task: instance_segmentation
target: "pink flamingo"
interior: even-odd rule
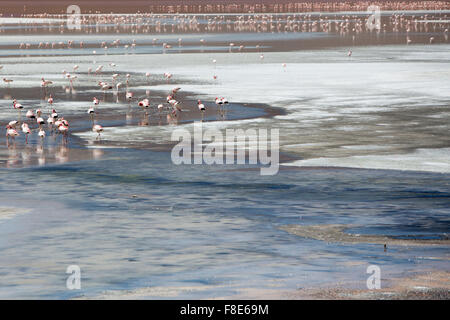
[[[31,131],[27,124],[25,123],[23,123],[22,126],[22,131],[25,135],[26,139],[26,144],[28,144],[28,136],[31,132]]]
[[[46,88],[54,82],[47,80],[46,80],[43,78],[41,78],[41,86],[44,90],[44,95],[46,95],[47,94],[46,89]]]
[[[94,107],[90,107],[87,112],[90,116],[91,117],[91,121],[94,122],[94,119],[95,111]]]
[[[43,141],[46,135],[45,131],[43,129],[39,129],[38,136],[39,136],[41,140],[41,144],[43,144]]]
[[[14,99],[13,101],[13,105],[14,109],[18,110],[19,120],[18,119],[19,123],[21,119],[21,111],[23,108],[23,106]]]
[[[138,102],[138,104],[144,111],[144,109],[146,110],[150,107],[150,103],[149,99],[145,98],[147,99],[144,99]],[[148,112],[146,111],[145,111],[146,113]]]
[[[9,148],[9,139],[11,138],[14,142],[15,144],[15,137],[19,135],[15,128],[8,124],[6,127],[7,131],[6,130],[7,145]]]
[[[205,106],[201,101],[202,100],[198,100],[198,106],[200,113],[201,111],[202,117],[202,122],[204,118],[204,112],[206,111],[206,107]]]
[[[98,135],[96,139],[96,140],[100,140],[100,135],[102,131],[103,133],[103,127],[101,125],[97,124],[95,124],[92,129],[92,131],[97,133]]]
[[[32,110],[29,110],[28,112],[27,110],[26,117],[31,120],[32,119],[36,119],[36,117]]]
[[[66,143],[67,143],[67,135],[69,127],[68,126],[68,122],[67,125],[63,122],[65,121],[61,121],[58,126],[58,130],[63,136],[62,141]]]

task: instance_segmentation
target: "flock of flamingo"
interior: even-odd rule
[[[116,33],[143,34],[162,34],[175,33],[179,34],[194,33],[240,33],[244,32],[259,33],[325,32],[344,35],[349,34],[353,35],[370,31],[367,27],[367,14],[364,9],[362,13],[346,13],[336,14],[328,12],[324,12],[319,15],[310,13],[278,15],[270,14],[245,14],[232,16],[226,15],[213,15],[201,17],[183,14],[173,15],[139,14],[131,15],[85,14],[80,17],[81,32],[86,34],[99,33],[111,34]],[[413,15],[406,15],[399,12],[381,16],[381,32],[407,33],[426,32],[439,32],[449,29],[449,18],[447,14],[436,12]],[[34,15],[35,20],[29,19],[29,25],[25,23],[24,32],[41,32],[45,30],[50,33],[57,32],[63,34],[67,32],[64,23],[65,15]],[[60,42],[40,42],[35,44],[25,43],[20,44],[20,49],[41,48],[61,48],[66,43]],[[133,49],[136,43],[123,45],[127,49]],[[151,42],[154,46],[159,39],[153,37]],[[0,33],[8,33],[8,29],[0,28]],[[119,46],[120,42],[115,42],[111,44],[114,48]],[[80,41],[80,47],[91,46]],[[181,37],[178,41],[178,47],[183,46]],[[66,46],[71,49],[73,42],[69,41]],[[166,49],[171,48],[169,44],[163,45]]]
[[[63,136],[63,141],[67,141],[67,135],[69,128],[69,122],[63,117],[59,116],[55,109],[53,109],[45,122],[41,109],[37,109],[34,113],[32,109],[26,112],[26,117],[28,122],[21,120],[21,114],[24,107],[15,98],[13,101],[13,108],[18,111],[18,120],[11,120],[6,126],[7,147],[10,143],[10,139],[15,142],[15,138],[20,135],[17,129],[18,125],[25,136],[25,143],[28,144],[28,136],[35,130],[30,128],[34,120],[37,125],[38,137],[43,141],[46,136],[46,132],[44,126],[47,121],[49,130],[52,132],[55,130]],[[48,98],[48,102],[51,106],[53,102],[53,97]],[[99,128],[94,126],[96,130]]]
[[[28,108],[28,110],[14,98],[12,104],[13,109],[17,111],[17,120],[9,121],[6,127],[6,141],[8,148],[11,144],[15,145],[16,137],[20,136],[20,131],[25,137],[25,144],[28,144],[28,137],[36,131],[42,146],[47,134],[58,134],[62,136],[61,140],[63,144],[67,144],[69,128],[69,121],[57,112],[53,106],[54,100],[52,94],[47,95],[49,86],[53,85],[53,82],[42,77],[40,85],[44,93],[44,98],[46,101],[49,110],[47,119],[44,119],[44,113],[41,108],[34,110]],[[166,104],[151,105],[149,98],[145,98],[141,100],[137,100],[137,104],[147,117],[151,108],[155,108],[161,118],[163,110],[168,110],[167,119],[168,125],[175,122],[171,120],[178,118],[178,113],[184,111],[181,107],[181,101],[177,98],[177,94],[181,87],[175,87],[169,93],[166,98]],[[97,97],[93,97],[92,102],[92,106],[88,108],[87,112],[92,122],[92,131],[98,134],[96,140],[101,140],[101,134],[105,129],[95,120],[95,116],[98,112],[97,106],[101,103]],[[115,95],[118,95],[118,90],[123,86],[122,82],[116,82],[119,77],[119,73],[115,73],[111,76],[112,82],[98,81],[98,87],[105,95],[108,90],[116,89]],[[134,98],[134,93],[130,90],[130,74],[125,74],[125,84],[126,88],[125,97],[129,104],[129,109]],[[223,97],[215,97],[215,103],[219,114],[224,118],[225,112],[225,106],[229,103],[227,99]],[[73,83],[79,77],[64,70],[62,72],[64,78],[69,80],[70,86],[65,88],[73,91]],[[197,108],[201,115],[201,120],[204,121],[204,115],[207,109],[205,105],[201,100],[197,100]],[[103,67],[101,64],[93,71],[91,67],[88,68],[88,75],[92,74],[96,75],[101,74]],[[172,74],[167,72],[162,76],[168,81],[172,78]],[[3,81],[9,86],[14,80],[3,78]],[[77,64],[72,67],[74,72],[80,68]],[[150,74],[148,71],[145,75],[148,81]],[[115,67],[116,63],[109,63],[110,67]],[[25,111],[25,120],[22,120],[22,115]],[[149,96],[149,90],[147,90],[145,95]],[[214,66],[217,60],[213,60]],[[0,65],[0,70],[4,68]]]
[[[279,16],[270,14],[251,14],[236,15],[233,22],[229,16],[220,14],[213,17],[203,17],[204,22],[200,23],[195,15],[158,15],[152,14],[118,15],[86,14],[81,17],[86,33],[91,33],[90,26],[96,26],[96,32],[101,32],[101,25],[112,26],[119,29],[127,26],[144,29],[131,31],[133,33],[153,32],[158,33],[177,32],[181,31],[196,32],[202,31],[210,32],[335,32],[343,34],[367,32],[365,16],[350,15],[346,14],[338,17],[329,13],[333,11],[330,6],[328,14],[317,16],[309,14]],[[61,134],[63,143],[67,143],[69,128],[69,122],[57,112],[53,106],[54,99],[51,94],[47,97],[47,89],[54,82],[41,78],[41,86],[44,91],[44,97],[49,107],[48,118],[44,119],[43,111],[39,109],[35,110],[28,109],[25,114],[26,120],[22,122],[22,114],[25,110],[24,106],[14,99],[12,105],[18,113],[18,119],[10,121],[6,126],[7,146],[22,132],[25,136],[25,141],[27,145],[29,135],[36,131],[43,144],[47,134]],[[407,16],[402,14],[395,13],[382,19],[387,22],[382,24],[381,31],[386,31],[387,27],[394,32],[406,32],[406,44],[412,43],[409,34],[415,32],[443,32],[446,40],[448,39],[448,30],[449,22],[447,16],[431,15],[424,14]],[[181,103],[176,96],[180,88],[176,86],[168,95],[166,99],[166,105],[160,104],[152,107],[148,98],[137,101],[137,104],[147,116],[149,109],[155,107],[160,116],[165,109],[169,109],[168,120],[178,118],[178,113],[182,111]],[[105,96],[108,91],[115,89],[116,95],[121,87],[126,87],[125,99],[131,104],[135,95],[129,90],[131,74],[126,74],[124,82],[119,82],[119,73],[113,73],[111,82],[98,81],[98,87]],[[72,39],[65,42],[58,42],[20,43],[19,49],[73,48],[76,44]],[[101,102],[95,96],[92,101],[93,105],[87,112],[92,122],[92,131],[96,133],[99,141],[104,128],[94,119],[97,112],[96,106]],[[119,38],[109,43],[102,41],[99,46],[106,52],[109,47],[118,47],[122,45],[126,50],[136,48],[136,39],[129,43],[122,44]],[[219,113],[223,115],[228,100],[222,97],[214,99]],[[69,81],[68,90],[72,91],[74,82],[79,78],[63,69],[63,77]],[[102,75],[103,65],[95,67],[88,67],[87,75]],[[205,104],[198,100],[197,105],[203,122],[206,109]],[[23,17],[52,18],[58,19],[58,15],[45,14],[41,15],[23,15]],[[96,46],[98,44],[78,42],[80,48]],[[3,82],[9,87],[13,83],[13,79],[3,78]],[[168,82],[173,77],[171,73],[165,72],[164,77]],[[163,51],[172,48],[171,44],[162,43]],[[308,4],[296,4],[295,8],[309,8]],[[264,55],[257,44],[260,59],[264,60]],[[235,43],[229,43],[229,53],[233,51]],[[178,38],[178,46],[182,46],[183,38]],[[80,66],[76,65],[72,67],[75,74]],[[396,1],[381,4],[394,6]],[[240,52],[244,49],[244,45],[236,46]],[[362,4],[357,11],[362,11],[364,1],[358,1]],[[153,38],[152,44],[156,45],[159,39]],[[441,2],[433,1],[432,5],[439,6]],[[433,43],[436,38],[430,37],[428,42]],[[145,75],[148,81],[151,75],[147,71]],[[201,46],[205,45],[205,39],[200,39]],[[352,57],[352,50],[348,50],[347,56]],[[414,5],[423,6],[423,2],[419,1]],[[110,62],[109,67],[115,68],[116,64]],[[213,79],[217,80],[217,75],[213,74]],[[328,5],[335,5],[326,3],[319,6]],[[284,70],[287,64],[282,63]],[[215,68],[216,60],[212,60]],[[53,23],[50,18],[49,26]],[[355,6],[353,2],[348,6]],[[98,52],[93,50],[94,56]],[[0,64],[0,71],[4,68]],[[6,32],[0,27],[1,32]],[[425,4],[430,5],[431,1]]]

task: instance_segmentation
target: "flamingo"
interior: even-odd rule
[[[58,115],[55,109],[52,109],[51,117],[55,120],[58,118]]]
[[[68,127],[69,125],[68,121],[66,120],[62,117],[61,119],[61,123],[65,126]]]
[[[106,97],[106,91],[114,88],[110,85],[106,83],[102,82],[100,83],[99,83],[104,94],[103,93],[103,97],[104,101]]]
[[[99,100],[95,97],[93,99],[93,103],[94,105],[98,105],[99,104]]]
[[[40,129],[41,129],[41,126],[45,124],[45,122],[43,118],[42,117],[38,117],[36,120],[37,123]]]
[[[182,110],[180,106],[181,103],[178,101],[174,99],[173,99],[168,102],[172,105],[173,109],[172,113],[175,114],[178,112],[176,111],[182,112]]]
[[[22,127],[22,131],[25,135],[26,139],[26,144],[28,144],[28,136],[31,132],[30,128],[29,128],[28,124],[24,123],[23,122],[21,129]]]
[[[12,122],[11,120],[8,124],[10,127],[15,129],[15,128],[18,123],[18,121],[14,120]]]
[[[23,107],[20,103],[19,104],[15,98],[13,101],[13,105],[15,109],[23,109]]]
[[[169,79],[173,76],[172,75],[171,73],[164,73],[164,77],[167,79],[167,83],[169,83]]]
[[[9,87],[11,82],[12,84],[13,80],[11,79],[3,78],[3,82],[5,82]]]
[[[35,119],[36,117],[32,110],[28,110],[30,111],[27,111],[26,116],[28,119]]]
[[[41,86],[44,90],[44,95],[46,95],[46,89],[49,85],[53,84],[53,82],[49,80],[45,80],[44,78],[41,78]]]
[[[63,122],[59,119],[58,119],[54,121],[54,124],[57,129],[62,123]]]
[[[43,141],[46,135],[45,131],[43,129],[39,129],[38,135],[41,139],[41,143],[43,143]]]
[[[48,104],[52,105],[54,100],[53,101],[52,95],[50,95],[47,101],[48,103]]]
[[[97,68],[95,71],[96,74],[101,73],[103,66],[101,65],[98,67]]]
[[[9,139],[12,138],[12,139],[15,143],[15,137],[19,135],[15,128],[8,124],[6,127],[7,131],[6,130],[7,146],[9,146]]]
[[[223,116],[223,113],[221,107],[223,104],[223,100],[217,97],[215,99],[215,104],[216,104],[218,108],[218,112],[222,114]]]
[[[198,107],[202,115],[202,122],[204,117],[204,111],[205,113],[206,109],[205,105],[200,101],[202,100],[198,100]]]
[[[140,101],[139,100],[138,105],[143,109],[148,109],[150,105],[150,103],[149,99],[144,99]]]
[[[61,124],[60,122],[58,126],[58,130],[63,136],[63,141],[67,142],[67,138],[68,126],[65,125],[65,124],[61,122]],[[55,123],[56,125],[56,122]]]
[[[92,129],[92,131],[97,133],[98,135],[96,139],[96,140],[100,140],[100,135],[102,131],[103,133],[103,127],[101,125],[97,124],[95,124]]]
[[[53,128],[54,120],[50,115],[47,120],[48,126],[50,127],[51,131],[52,132],[53,132]]]
[[[94,121],[95,110],[94,107],[90,107],[92,108],[89,108],[87,112],[90,116],[92,121]]]

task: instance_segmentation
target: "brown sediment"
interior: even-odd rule
[[[381,279],[381,288],[369,290],[353,289],[333,286],[332,288],[304,288],[300,289],[295,292],[286,294],[279,298],[290,299],[319,299],[348,300],[446,300],[450,299],[450,272],[446,271],[430,271],[415,275],[401,278]],[[384,283],[388,283],[387,287],[383,287]]]
[[[403,277],[391,278],[381,278],[381,289],[352,289],[337,283],[330,284],[326,286],[301,288],[294,291],[283,288],[283,285],[276,280],[268,281],[267,287],[262,288],[256,287],[243,288],[241,287],[234,287],[237,293],[230,296],[226,295],[222,296],[209,297],[208,299],[218,300],[233,299],[237,300],[242,299],[248,299],[297,300],[301,299],[318,300],[395,300],[448,300],[450,297],[450,272],[446,271],[433,271],[433,270]],[[211,286],[194,286],[188,287],[184,286],[176,287],[148,287],[131,290],[106,291],[98,296],[91,297],[82,295],[73,299],[111,299],[115,300],[138,299],[148,299],[158,297],[169,297],[176,298],[183,294],[190,294],[194,292],[201,293],[213,289],[223,289],[227,286],[219,285],[213,285]],[[345,285],[349,286],[358,284],[350,282]]]
[[[357,227],[357,225],[326,224],[328,225],[288,225],[280,227],[280,229],[290,233],[301,237],[319,240],[329,242],[354,243],[364,243],[386,245],[389,247],[390,245],[407,246],[447,245],[450,245],[450,239],[417,239],[412,237],[409,239],[397,239],[389,236],[377,235],[351,234],[343,231],[349,228]]]

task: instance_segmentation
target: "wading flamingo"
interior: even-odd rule
[[[198,100],[198,108],[201,113],[202,117],[202,122],[204,118],[204,114],[206,110],[206,109],[205,105],[200,101],[202,100]]]
[[[103,127],[101,125],[97,124],[95,124],[92,129],[92,131],[97,133],[98,135],[96,139],[96,140],[100,140],[101,139],[100,134],[101,136],[101,132],[103,132]]]
[[[26,139],[25,143],[28,144],[28,136],[31,132],[30,128],[29,128],[28,124],[24,123],[22,125],[22,131],[25,135]]]
[[[6,134],[7,142],[7,146],[9,146],[9,142],[10,138],[12,139],[15,144],[15,137],[19,135],[15,128],[9,125],[7,125],[6,128],[7,129]]]

